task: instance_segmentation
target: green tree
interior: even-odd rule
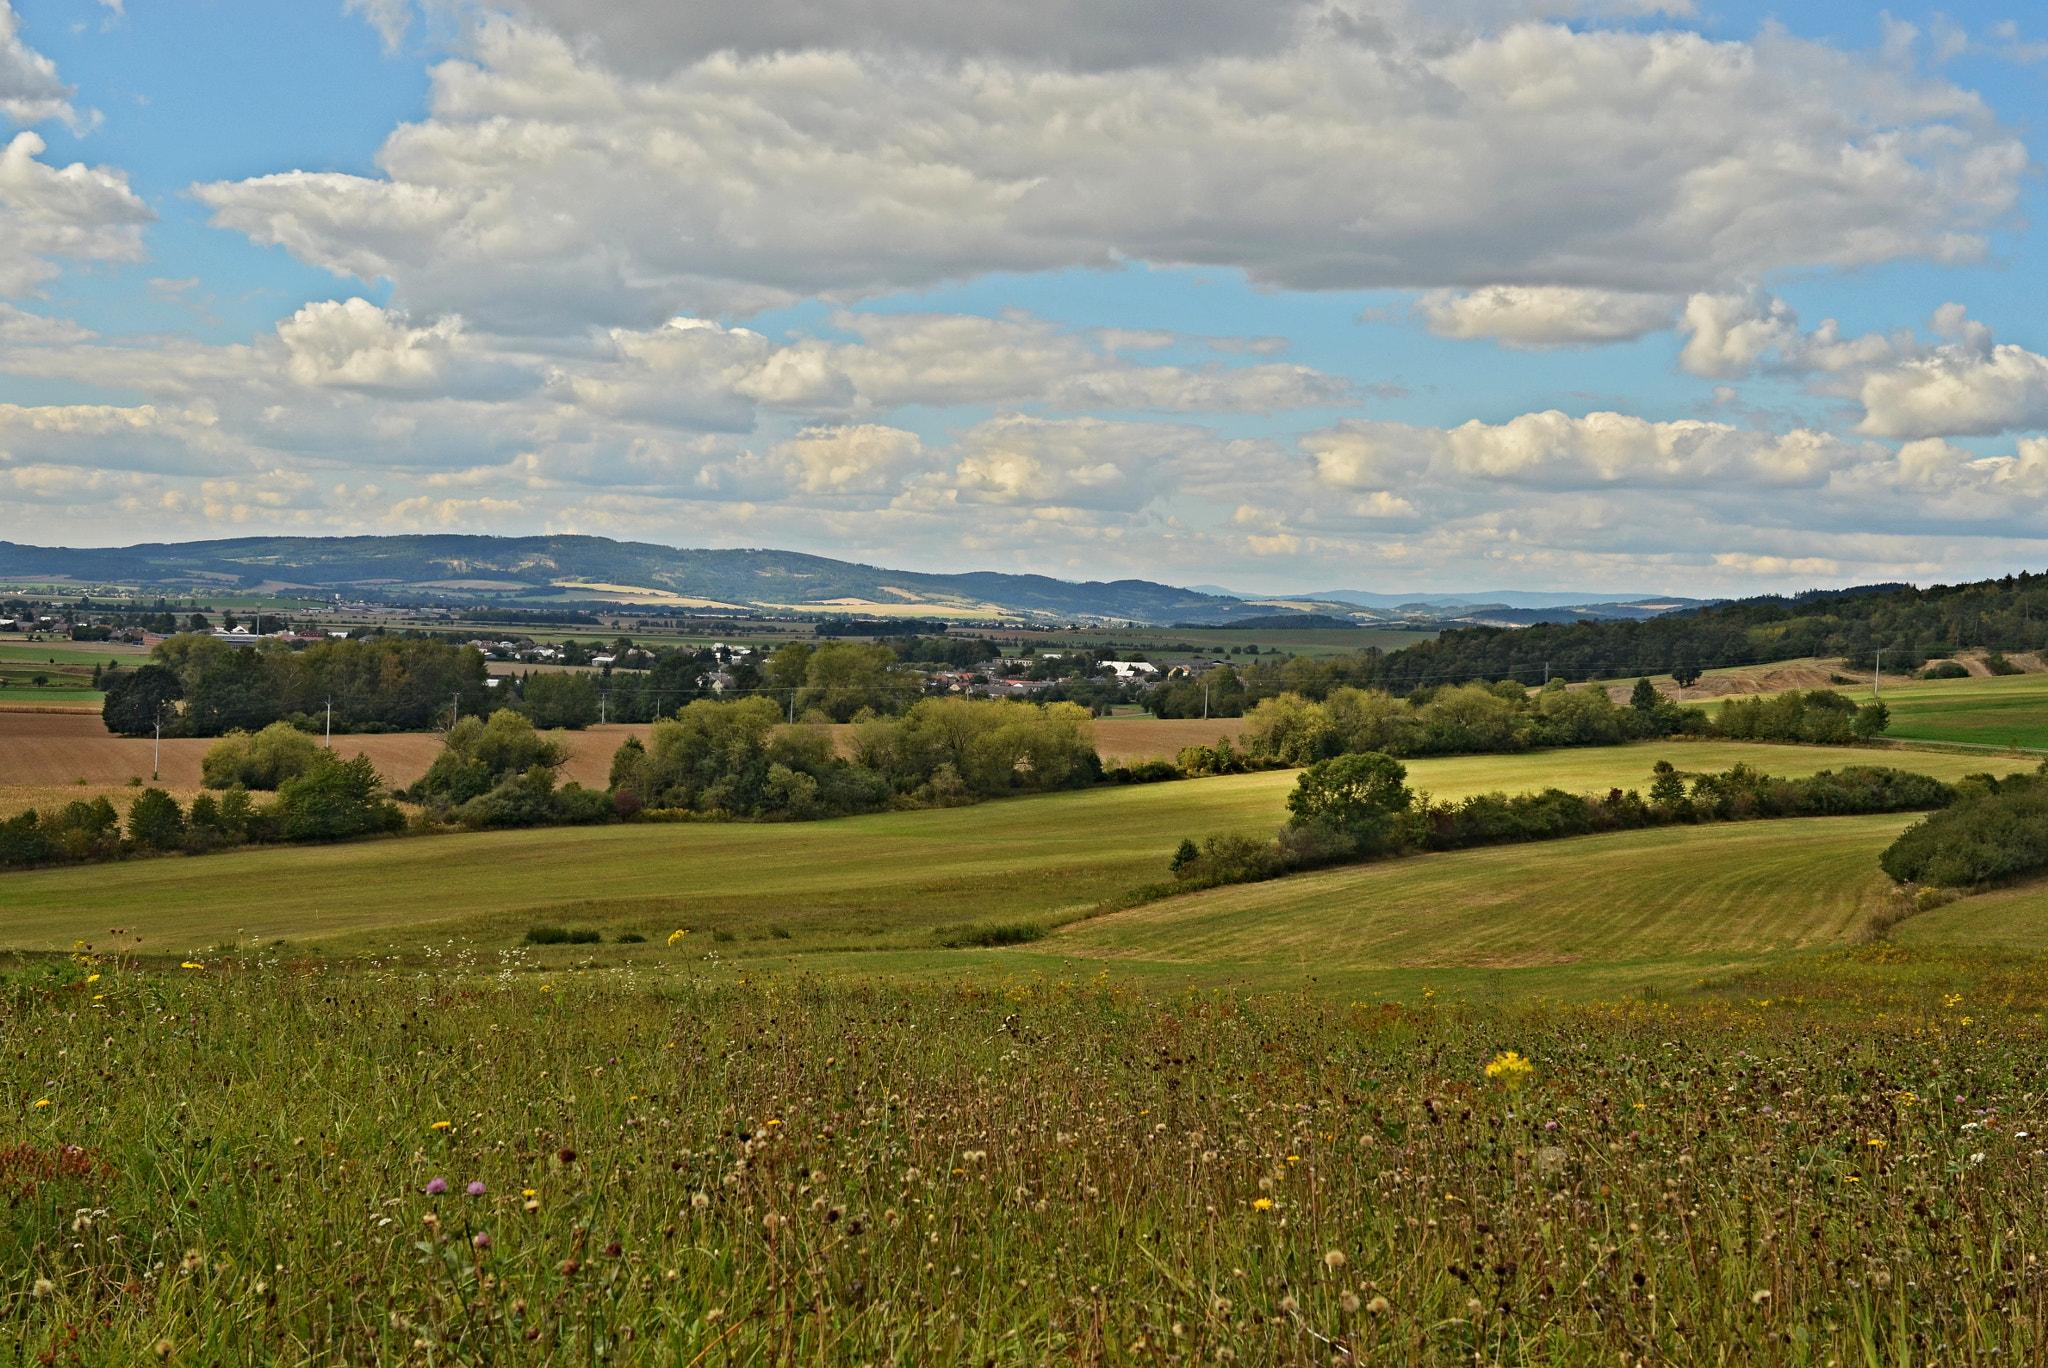
[[[245,731],[233,731],[209,748],[202,760],[202,782],[206,788],[223,789],[239,784],[248,789],[275,790],[286,780],[308,771],[324,751],[318,740],[285,722],[276,722],[253,734]]]
[[[1343,832],[1363,841],[1381,840],[1390,833],[1393,816],[1410,808],[1414,794],[1405,786],[1406,766],[1382,752],[1364,752],[1344,755],[1317,762],[1302,773],[1287,801],[1294,825],[1320,824]]]
[[[162,788],[150,787],[142,790],[130,805],[127,821],[128,840],[140,848],[156,850],[175,849],[182,842],[186,824],[184,814],[176,800]]]
[[[1630,706],[1640,713],[1650,715],[1655,713],[1659,704],[1663,700],[1647,677],[1639,677],[1630,696]]]
[[[279,791],[278,834],[287,841],[327,841],[396,830],[403,825],[403,813],[383,797],[383,782],[366,754],[342,760],[326,755],[311,770],[284,782]]]
[[[102,709],[103,722],[111,733],[138,736],[150,734],[159,722],[170,720],[174,703],[183,696],[183,685],[176,671],[162,664],[147,664],[132,672],[125,672],[108,682]]]
[[[1889,708],[1880,700],[1859,707],[1851,724],[1852,733],[1859,738],[1868,739],[1881,734],[1887,730],[1889,723]]]
[[[598,685],[593,677],[586,673],[530,673],[523,682],[523,710],[537,728],[581,729],[599,720]]]

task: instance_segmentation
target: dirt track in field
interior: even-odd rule
[[[153,740],[110,736],[97,714],[0,711],[0,789],[73,786],[82,778],[91,789],[124,786],[131,777],[151,779]],[[1171,759],[1182,746],[1214,743],[1221,736],[1237,737],[1242,720],[1163,721],[1147,718],[1117,718],[1095,722],[1098,749],[1108,764],[1147,758]],[[426,771],[442,744],[435,733],[335,737],[333,746],[343,757],[366,753],[383,776],[395,786],[409,785]],[[611,725],[558,734],[570,745],[570,758],[560,777],[600,789],[608,783],[611,755],[628,735],[647,736],[648,725]],[[198,789],[201,780],[200,763],[212,739],[164,739],[157,782],[170,789]]]

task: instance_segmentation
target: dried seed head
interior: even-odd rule
[[[1324,1264],[1329,1269],[1333,1271],[1344,1269],[1348,1261],[1344,1253],[1334,1249],[1327,1252],[1323,1257]]]

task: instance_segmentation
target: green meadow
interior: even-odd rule
[[[1889,734],[1897,738],[1971,744],[1981,746],[2048,749],[2048,674],[2020,674],[1982,679],[1914,681],[1885,687],[1884,700],[1892,713]]]
[[[502,948],[539,923],[601,932],[604,960],[645,959],[683,928],[689,953],[802,961],[843,971],[951,972],[967,965],[1033,966],[1084,955],[1136,972],[1184,975],[1189,968],[1274,982],[1314,963],[1343,978],[1426,967],[1524,971],[1571,961],[1685,964],[1714,948],[1714,917],[1742,908],[1718,961],[1840,940],[1877,893],[1875,855],[1903,819],[1821,819],[1677,829],[1415,858],[1158,901],[1172,851],[1183,837],[1229,832],[1265,835],[1281,824],[1295,772],[1277,771],[796,824],[676,823],[446,835],[39,870],[4,875],[6,945],[44,952],[100,940],[117,925],[129,950],[169,955],[285,941],[299,953],[389,953],[437,943]],[[1984,763],[1972,755],[1670,741],[1625,747],[1419,760],[1409,765],[1411,785],[1445,799],[1491,790],[1643,788],[1658,759],[1698,772],[1743,762],[1789,777],[1881,759],[1952,779]],[[1001,953],[943,949],[940,940],[1019,924],[1060,934]]]

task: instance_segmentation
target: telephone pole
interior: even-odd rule
[[[1873,675],[1873,697],[1881,697],[1881,664],[1883,649],[1876,649],[1875,654],[1875,663]]]
[[[326,745],[328,749],[332,750],[332,705],[331,697],[326,700]]]

